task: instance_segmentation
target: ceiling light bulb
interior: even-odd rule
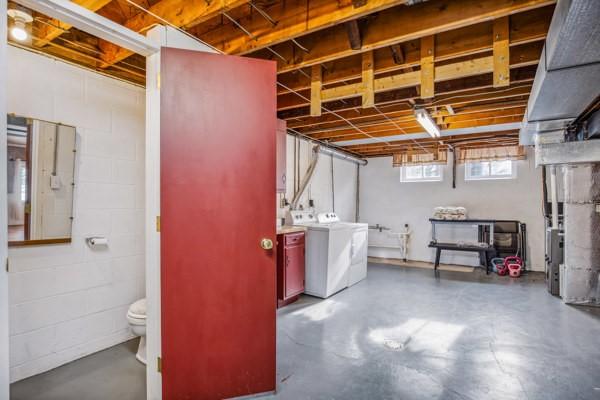
[[[14,7],[7,10],[8,16],[14,20],[13,25],[10,30],[10,33],[13,38],[18,41],[24,41],[28,39],[29,35],[26,28],[26,24],[31,23],[33,19],[30,11],[18,6],[14,6]]]
[[[11,28],[10,32],[12,37],[16,40],[20,41],[24,41],[28,38],[28,34],[26,30],[25,29],[25,24],[21,21],[15,21],[15,25]]]

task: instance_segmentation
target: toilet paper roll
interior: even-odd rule
[[[104,237],[90,237],[92,238],[88,238],[88,244],[93,247],[98,246],[107,246],[108,244],[108,239]]]

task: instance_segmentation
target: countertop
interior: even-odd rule
[[[302,226],[296,226],[285,225],[278,227],[276,232],[278,235],[281,234],[286,234],[306,231],[306,227]]]

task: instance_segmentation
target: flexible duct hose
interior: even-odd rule
[[[294,196],[291,203],[290,210],[296,210],[301,197],[311,180],[317,165],[319,157],[320,146],[317,145],[312,148],[313,153],[311,161],[297,191]]]

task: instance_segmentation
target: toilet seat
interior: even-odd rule
[[[133,320],[132,324],[133,323],[137,325],[145,324],[146,316],[146,298],[139,300],[135,302],[129,307],[127,315],[128,320]]]

